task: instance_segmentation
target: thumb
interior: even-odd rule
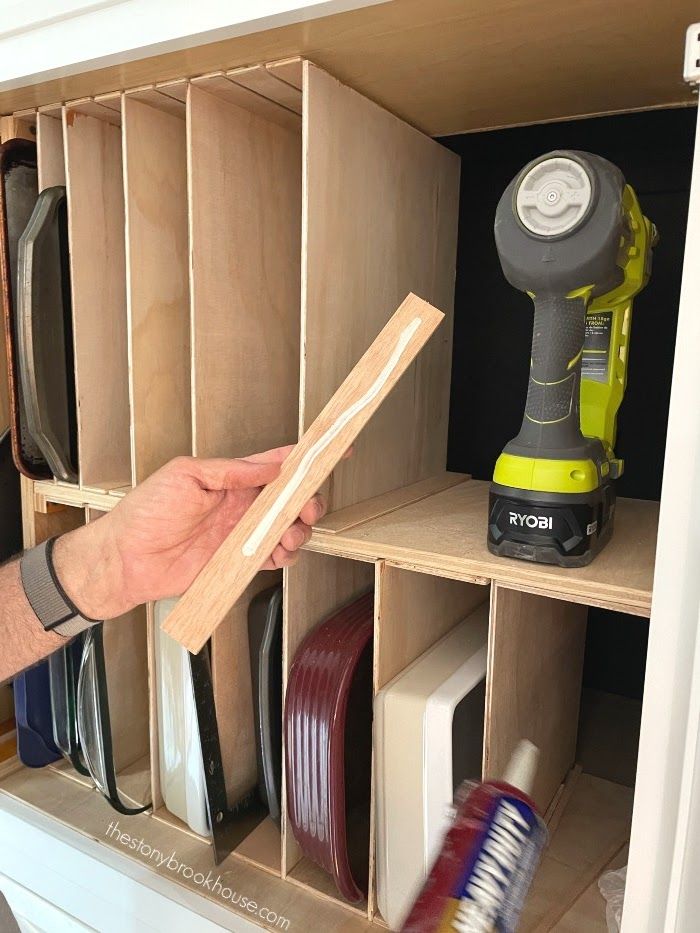
[[[281,467],[281,462],[243,459],[218,459],[193,460],[193,470],[195,477],[204,489],[218,491],[257,487],[266,485],[278,477]]]

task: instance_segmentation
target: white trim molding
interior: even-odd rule
[[[216,0],[50,0],[33,0],[29,3],[13,1],[0,3],[0,91],[135,60],[156,54],[179,50],[380,3],[385,0]]]

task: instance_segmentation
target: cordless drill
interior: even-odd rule
[[[529,294],[534,303],[534,323],[527,399],[520,433],[506,445],[496,464],[489,499],[488,548],[494,554],[576,568],[588,564],[612,536],[615,501],[614,480],[622,474],[623,461],[614,454],[617,413],[625,391],[633,297],[647,284],[657,232],[653,224],[643,215],[637,197],[617,167],[599,156],[577,151],[553,151],[531,162],[509,183],[496,209],[495,238],[503,273],[512,286]]]

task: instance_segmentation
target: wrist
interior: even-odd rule
[[[100,620],[116,618],[134,607],[127,600],[119,551],[110,539],[108,523],[99,520],[61,536],[55,543],[53,553],[54,568],[61,585],[74,604],[85,617]]]

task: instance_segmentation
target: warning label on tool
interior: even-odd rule
[[[613,313],[608,311],[587,315],[586,319],[585,336],[582,359],[582,378],[607,383],[609,363]]]

